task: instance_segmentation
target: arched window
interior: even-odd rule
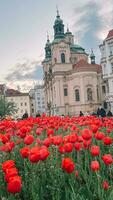
[[[56,63],[57,62],[57,58],[54,58],[54,62]]]
[[[97,85],[97,100],[99,100],[99,89]]]
[[[64,63],[65,63],[65,54],[63,53],[61,53],[61,62]]]
[[[88,101],[92,101],[93,100],[92,95],[92,89],[91,88],[87,88],[87,99]]]
[[[105,94],[106,94],[106,88],[104,84],[102,87],[102,93]]]
[[[80,98],[79,89],[76,89],[75,92],[75,99],[76,101],[80,101]]]

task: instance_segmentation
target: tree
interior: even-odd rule
[[[4,98],[0,98],[0,117],[3,118],[7,116],[7,115],[11,115],[16,112],[17,112],[17,110],[16,106],[14,102],[8,101]]]

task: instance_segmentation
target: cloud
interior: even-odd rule
[[[97,57],[98,63],[100,59],[99,45],[106,37],[109,30],[113,28],[113,4],[112,0],[109,0],[104,3],[103,0],[93,0],[95,1],[89,0],[85,0],[83,5],[82,1],[81,4],[75,5],[74,12],[72,29],[73,29],[75,37],[75,42],[77,42],[79,43],[89,51],[90,51],[91,48],[93,48]]]
[[[6,84],[10,87],[16,88],[16,90],[19,86],[23,91],[26,91],[33,87],[35,85],[33,84],[39,83],[40,79],[41,81],[43,77],[43,70],[41,65],[41,61],[23,60],[25,61],[16,64],[9,72],[5,78],[5,80],[6,80],[8,84]]]

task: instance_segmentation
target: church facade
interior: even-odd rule
[[[48,37],[45,47],[45,57],[42,63],[43,67],[44,77],[44,87],[46,103],[46,111],[48,114],[59,115],[68,115],[66,114],[74,115],[79,113],[80,111],[87,112],[95,111],[100,106],[102,97],[101,92],[101,66],[96,64],[95,63],[95,56],[92,51],[90,58],[92,63],[88,63],[88,55],[85,51],[85,49],[78,45],[74,43],[74,37],[67,27],[67,32],[64,32],[64,26],[63,21],[60,17],[58,10],[57,15],[53,26],[54,30],[54,38],[51,43]]]

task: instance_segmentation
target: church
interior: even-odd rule
[[[101,86],[101,73],[102,71],[101,66],[95,63],[95,56],[92,50],[90,57],[90,64],[88,61],[89,57],[84,48],[78,45],[74,41],[74,37],[67,27],[66,33],[64,30],[64,26],[63,21],[60,17],[59,11],[57,9],[57,15],[53,26],[54,32],[54,37],[53,41],[50,41],[48,36],[45,48],[45,57],[42,63],[43,67],[44,77],[44,88],[46,104],[46,113],[53,115],[74,115],[79,114],[80,111],[85,112],[91,112],[96,111],[101,104],[102,97]]]

